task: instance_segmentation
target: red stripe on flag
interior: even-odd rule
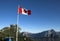
[[[18,7],[18,14],[22,14],[22,7]]]
[[[28,15],[31,15],[31,10],[28,10]]]

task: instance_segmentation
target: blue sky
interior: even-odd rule
[[[60,31],[60,0],[0,0],[0,29],[2,29],[2,28],[10,25],[11,24],[16,24],[17,18],[17,11],[18,5],[22,6],[24,8],[29,9],[33,12],[32,13],[30,16],[22,15],[20,13],[19,18],[19,25],[21,29],[21,31],[23,31],[35,33],[41,32],[46,30],[53,29],[57,31]]]

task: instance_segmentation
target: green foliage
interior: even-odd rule
[[[25,36],[20,35],[20,31],[21,29],[16,25],[10,25],[10,27],[4,27],[4,28],[0,30],[0,38],[1,36],[3,40],[5,37],[11,37],[13,40],[14,41],[16,40],[16,36],[17,26],[19,28],[18,31],[18,40],[21,41],[32,41],[32,39],[28,38]],[[26,40],[23,39],[26,38]]]

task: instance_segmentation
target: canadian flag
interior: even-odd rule
[[[30,15],[31,15],[31,10],[28,10],[19,6],[18,9],[18,14]]]

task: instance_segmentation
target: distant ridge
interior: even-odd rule
[[[30,37],[34,39],[38,39],[38,41],[41,37],[42,38],[46,37],[44,38],[48,37],[53,38],[55,37],[58,38],[56,37],[60,38],[60,32],[56,32],[56,31],[52,29],[50,30],[44,31],[40,33],[34,33],[36,34],[32,33],[24,32],[20,33],[23,35],[23,33],[26,37]]]

